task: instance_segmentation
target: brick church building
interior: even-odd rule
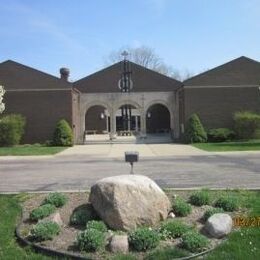
[[[0,63],[0,85],[4,85],[6,92],[4,99],[6,107],[4,114],[17,113],[24,115],[27,121],[25,134],[23,142],[27,143],[44,142],[51,139],[56,123],[61,119],[66,119],[73,129],[75,143],[84,143],[85,135],[100,134],[108,135],[112,140],[127,132],[143,138],[152,133],[169,133],[174,141],[180,141],[185,132],[185,126],[191,114],[196,113],[200,116],[202,123],[207,129],[225,127],[232,128],[233,123],[232,118],[235,111],[248,110],[260,113],[260,62],[245,57],[241,57],[181,82],[128,61],[131,70],[131,81],[129,81],[129,91],[123,92],[120,83],[122,72],[122,61],[74,82],[69,82],[69,70],[64,68],[60,70],[59,78],[10,60]],[[126,127],[122,118],[122,112],[126,107],[130,112]]]

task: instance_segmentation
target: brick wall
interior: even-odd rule
[[[207,87],[203,88],[197,87],[193,87],[187,88],[187,86],[184,90],[184,113],[186,122],[192,113],[198,113],[200,117],[202,122],[206,128],[214,128],[225,127],[232,128],[233,124],[232,116],[234,112],[244,110],[248,110],[258,112],[260,112],[260,92],[258,87]]]
[[[21,114],[26,117],[26,126],[25,135],[23,139],[23,143],[27,143],[44,142],[48,140],[52,139],[53,132],[57,121],[61,119],[66,119],[72,126],[72,103],[71,90],[47,90],[43,91],[7,91],[4,97],[4,101],[6,106],[5,114],[16,113]]]

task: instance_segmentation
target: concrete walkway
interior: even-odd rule
[[[81,155],[102,157],[111,158],[123,158],[125,151],[138,151],[140,158],[151,157],[174,156],[181,156],[204,155],[208,155],[209,153],[196,148],[189,145],[173,144],[99,144],[97,145],[77,145],[73,147],[69,148],[62,152],[56,156],[62,156],[66,155],[68,156]]]

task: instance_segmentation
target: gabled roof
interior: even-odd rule
[[[217,67],[202,73],[191,78],[183,82],[185,86],[229,86],[242,85],[246,86],[259,85],[260,83],[260,62],[251,59],[243,56]]]
[[[134,63],[130,62],[131,66],[132,74],[133,87],[132,92],[166,92],[173,91],[182,86],[181,82],[174,79],[161,74]],[[104,69],[86,77],[75,82],[74,82],[73,86],[82,92],[91,93],[102,93],[121,92],[118,86],[118,82],[121,76],[122,70],[122,62],[118,62]]]
[[[18,90],[27,89],[31,90],[38,89],[67,89],[71,87],[71,83],[65,81],[51,75],[32,68],[11,60],[7,60],[7,61],[0,63],[0,85],[4,86],[6,90]]]

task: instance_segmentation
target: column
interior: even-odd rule
[[[135,116],[135,131],[138,132],[138,116]]]
[[[110,134],[110,140],[116,139],[116,113],[115,115],[114,111],[112,111],[110,117],[110,131],[111,129]]]
[[[146,115],[145,111],[142,111],[140,118],[141,118],[141,137],[146,138]]]

